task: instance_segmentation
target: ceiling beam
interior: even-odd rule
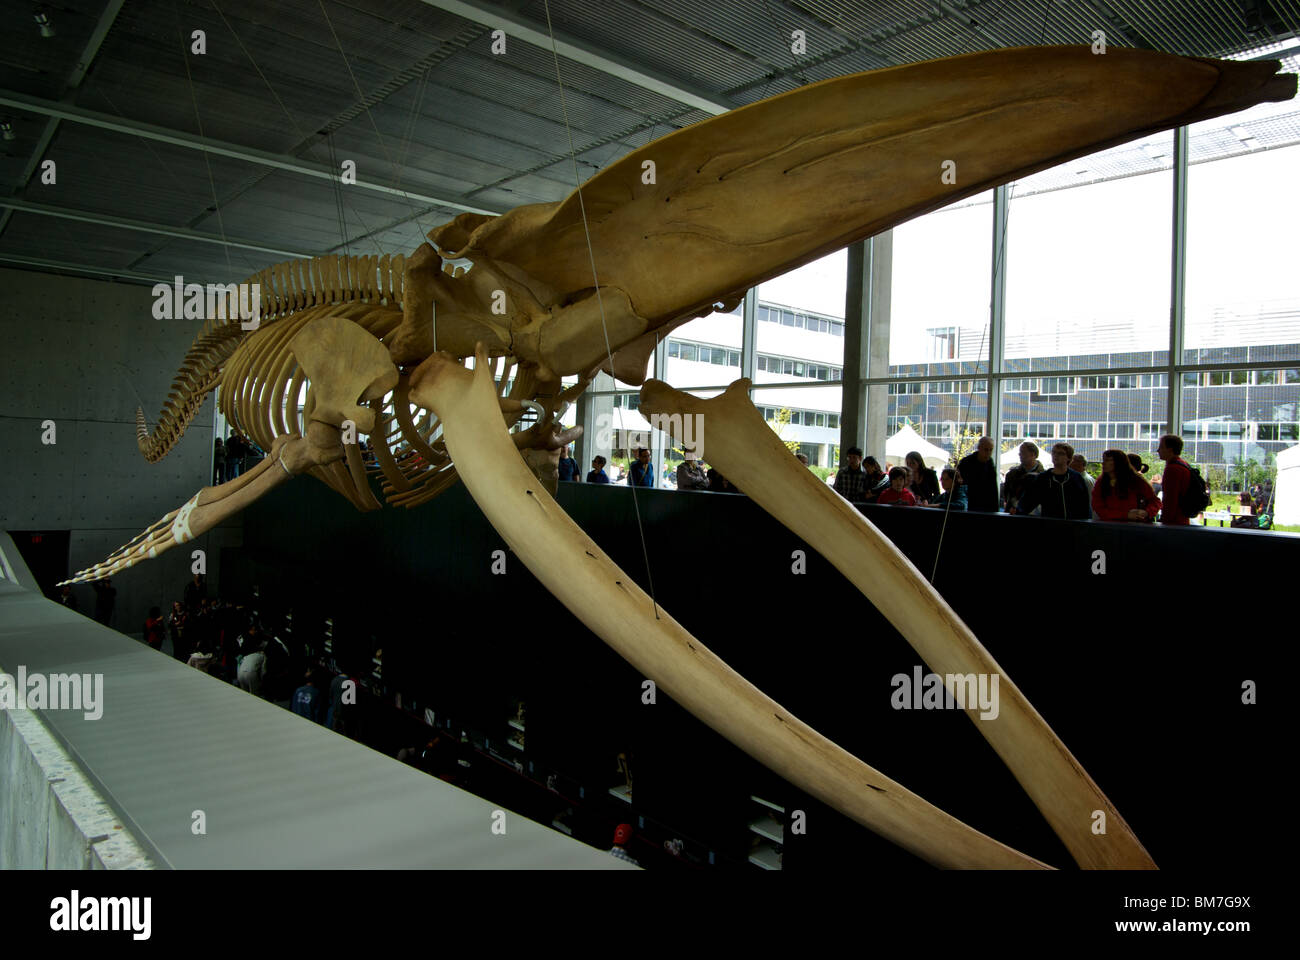
[[[82,50],[76,65],[66,79],[62,93],[63,99],[69,99],[81,83],[120,12],[125,0],[108,0],[98,19],[95,27]],[[51,144],[60,122],[58,118],[50,116],[19,179],[15,195],[20,195],[24,192],[36,169]],[[7,209],[0,216],[0,236],[4,233],[13,212]]]
[[[559,55],[619,78],[637,86],[711,114],[718,115],[733,110],[736,105],[702,88],[693,86],[624,59],[618,59],[605,53],[593,44],[556,32],[553,45]],[[476,0],[421,0],[426,4],[467,20],[492,28],[504,30],[508,40],[515,40],[552,51],[552,38],[545,28],[497,5]]]
[[[171,284],[175,278],[169,277],[165,278],[148,274],[141,274],[128,271],[97,267],[52,260],[14,255],[0,252],[0,263],[10,263],[29,268],[50,269],[59,271],[117,278],[145,284],[153,284],[161,282]]]
[[[336,183],[340,173],[327,166],[231,143],[86,109],[71,104],[43,99],[7,90],[0,90],[0,105],[24,111],[100,128],[283,170]],[[436,207],[467,212],[494,215],[501,211],[471,206],[450,199],[430,196],[364,179],[358,178],[353,188],[381,193]]]
[[[310,258],[312,254],[284,249],[199,231],[186,227],[177,227],[119,217],[66,207],[59,207],[0,197],[0,207],[19,212],[59,218],[139,232],[155,234],[195,241],[252,250],[295,258]]]

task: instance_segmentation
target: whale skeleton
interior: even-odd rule
[[[795,785],[934,865],[965,868],[1046,868],[1044,864],[956,820],[823,737],[739,676],[659,607],[580,530],[553,499],[559,449],[581,430],[559,430],[558,418],[601,371],[641,385],[650,351],[671,329],[717,308],[732,309],[754,285],[932,210],[1026,175],[1140,136],[1294,96],[1297,79],[1270,62],[1230,62],[1113,48],[1099,56],[1086,47],[1012,48],[825,80],[676,131],[621,158],[561,202],[522,206],[500,216],[465,214],[438,228],[411,257],[322,257],[279,264],[259,272],[261,327],[248,333],[234,321],[205,324],[187,356],[153,432],[139,413],[138,445],[151,462],[167,456],[209,391],[217,387],[225,416],[269,454],[256,468],[231,483],[205,488],[110,556],[67,582],[99,580],[200,535],[291,478],[310,473],[365,511],[388,505],[418,506],[459,480],[531,572],[592,630],[694,715]],[[1112,804],[956,614],[902,554],[859,512],[800,466],[763,422],[740,379],[719,397],[703,401],[651,380],[642,389],[642,411],[679,425],[695,417],[708,422],[709,460],[768,512],[822,554],[884,614],[936,674],[1000,676],[1001,710],[986,720],[969,703],[965,709],[1082,868],[1154,868],[1155,863]],[[360,452],[357,434],[368,436],[372,462]]]

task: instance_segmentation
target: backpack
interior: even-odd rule
[[[1205,482],[1198,470],[1188,464],[1189,478],[1187,487],[1181,494],[1178,505],[1180,513],[1187,518],[1195,517],[1207,509],[1211,504],[1211,499]]]

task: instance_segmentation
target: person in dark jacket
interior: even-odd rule
[[[204,574],[194,573],[190,582],[186,584],[183,595],[185,608],[192,614],[197,611],[202,601],[207,595],[205,579]]]
[[[266,698],[278,702],[292,699],[295,689],[291,684],[295,673],[292,653],[286,643],[273,632],[268,634],[264,650],[266,658],[266,670],[264,680],[264,687]]]
[[[225,442],[225,480],[228,482],[238,477],[242,469],[245,448],[243,440],[238,433],[232,433]]]
[[[562,450],[557,466],[559,482],[580,482],[579,468],[577,462],[570,454],[570,447],[566,445]]]
[[[241,473],[248,473],[258,465],[265,457],[265,453],[259,446],[244,436],[243,441],[244,446],[243,461]]]
[[[694,451],[687,449],[685,453],[685,460],[677,467],[676,476],[677,491],[704,490],[709,490],[709,483],[707,474],[700,462],[695,459]]]
[[[881,467],[878,460],[873,456],[865,456],[862,461],[862,469],[867,473],[866,488],[863,498],[864,502],[877,502],[879,495],[890,487],[890,481],[888,476]]]
[[[193,650],[193,645],[187,642],[186,629],[187,613],[180,601],[173,601],[172,608],[166,619],[166,623],[170,636],[173,648],[173,656],[182,662],[187,662]]]
[[[294,691],[291,701],[292,712],[320,724],[324,724],[325,704],[324,697],[315,685],[313,673],[309,668],[306,672],[304,684]]]
[[[1042,516],[1063,519],[1092,520],[1091,494],[1083,476],[1069,467],[1074,455],[1073,446],[1062,442],[1054,445],[1051,452],[1053,466],[1052,470],[1036,475],[1022,488],[1018,504],[1008,512],[1023,514],[1029,514],[1041,506]]]
[[[911,478],[908,488],[919,503],[928,503],[940,495],[939,479],[934,470],[925,466],[924,461],[919,452],[909,452],[905,458],[905,462],[911,474]]]
[[[102,625],[111,626],[116,599],[116,588],[112,587],[110,578],[105,577],[102,581],[96,581],[91,584],[95,592],[94,619]]]
[[[716,468],[710,467],[706,473],[706,477],[708,484],[708,490],[712,492],[731,493],[739,493],[738,489],[725,477]]]
[[[961,483],[956,470],[951,466],[943,468],[940,474],[940,483],[944,492],[929,503],[928,505],[954,511],[967,511],[966,487]]]
[[[868,492],[878,479],[870,476],[863,466],[863,452],[860,447],[852,446],[845,451],[845,462],[838,470],[834,480],[833,489],[843,497],[851,502],[864,502],[867,498]]]
[[[1040,449],[1033,441],[1025,441],[1019,447],[1020,464],[1008,471],[1001,489],[1001,500],[1008,513],[1018,513],[1016,508],[1027,487],[1045,472],[1039,458]]]
[[[330,700],[326,725],[335,731],[349,737],[355,737],[358,731],[357,718],[357,693],[360,685],[357,677],[347,674],[340,674],[332,680],[330,690]]]
[[[650,451],[646,448],[636,448],[636,458],[630,465],[627,482],[629,486],[654,487],[654,469],[650,457]]]
[[[586,483],[605,484],[610,484],[610,479],[604,469],[607,462],[606,458],[598,455],[592,460],[592,469],[588,474],[586,478]]]
[[[993,458],[994,442],[990,437],[984,436],[979,439],[976,451],[962,459],[956,468],[966,487],[968,510],[972,511],[996,513],[999,509],[999,489],[996,465]]]

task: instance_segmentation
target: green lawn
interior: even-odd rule
[[[1212,495],[1211,511],[1227,511],[1231,508],[1239,505],[1239,495],[1235,493],[1217,493]]]
[[[1228,511],[1239,505],[1239,495],[1235,493],[1217,493],[1212,495],[1211,511]],[[1300,533],[1300,525],[1276,525],[1271,526],[1270,531],[1293,533]],[[1219,527],[1217,521],[1208,524],[1211,529]]]

